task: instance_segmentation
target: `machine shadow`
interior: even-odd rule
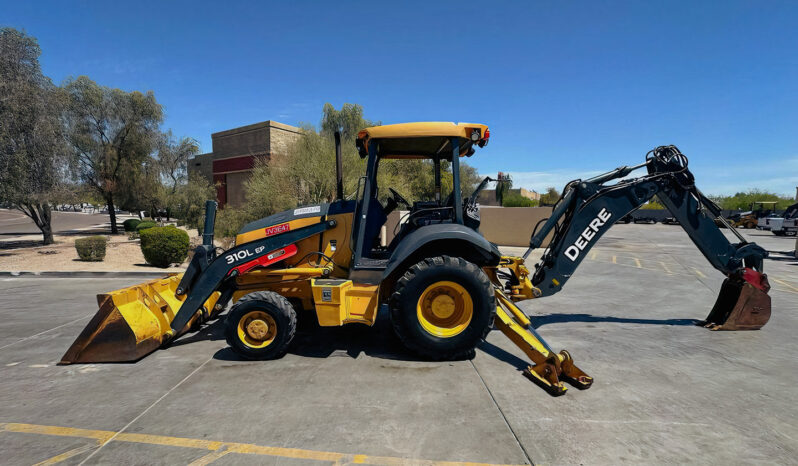
[[[298,321],[296,334],[287,352],[294,355],[312,358],[347,357],[355,359],[362,353],[370,357],[392,360],[411,361],[423,361],[405,348],[392,329],[386,310],[380,310],[374,326],[360,325],[346,325],[339,327],[323,327],[319,326],[314,313],[310,311],[301,311],[298,316]],[[214,359],[228,361],[242,361],[247,360],[236,354],[231,348],[227,347],[216,352]],[[213,339],[224,339],[224,315],[217,322],[208,327],[209,333],[214,334]],[[200,334],[207,333],[202,331],[195,336],[185,339],[186,343],[209,338]]]
[[[527,361],[483,339],[477,346],[478,349],[500,361],[501,361],[515,367],[519,371],[523,371],[532,364],[531,361]]]
[[[694,319],[645,319],[623,318],[608,316],[596,316],[588,314],[563,314],[552,314],[540,316],[529,316],[533,328],[537,329],[547,324],[555,323],[578,322],[592,323],[595,322],[628,323],[658,325],[670,325],[693,326],[698,321]],[[485,340],[484,340],[476,347],[480,350],[498,360],[513,366],[519,371],[525,370],[531,363]]]
[[[662,325],[675,325],[690,326],[694,325],[699,319],[652,319],[624,318],[609,316],[596,316],[589,314],[573,314],[560,313],[538,316],[529,316],[532,326],[536,329],[548,324],[555,323],[580,322],[587,323],[626,323],[639,324]]]
[[[348,325],[340,327],[320,327],[311,311],[300,311],[296,335],[288,350],[289,354],[312,358],[345,357],[356,358],[362,353],[370,357],[392,360],[413,361],[423,361],[405,348],[393,331],[387,311],[381,310],[373,327],[362,325]],[[599,323],[603,322],[660,325],[672,325],[691,326],[695,324],[696,319],[642,319],[605,316],[596,316],[588,314],[562,314],[531,316],[532,326],[537,329],[547,324],[572,322]],[[175,341],[169,346],[180,346],[206,340],[211,341],[225,340],[225,313],[217,319],[196,332]],[[482,341],[477,348],[490,355],[523,371],[530,363],[486,341]],[[214,353],[214,359],[226,361],[247,361],[226,346]]]

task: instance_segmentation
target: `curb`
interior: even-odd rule
[[[133,271],[125,272],[103,271],[45,271],[41,272],[21,271],[0,271],[0,277],[28,277],[51,278],[161,278],[169,274],[175,274],[180,272],[143,272]]]

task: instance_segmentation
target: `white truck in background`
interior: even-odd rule
[[[760,230],[770,231],[778,236],[796,236],[798,233],[798,202],[788,207],[782,216],[773,215],[761,218],[757,222],[757,229]]]

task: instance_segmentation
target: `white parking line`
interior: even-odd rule
[[[0,347],[0,351],[1,350],[19,343],[23,342],[41,335],[58,329],[72,324],[91,317],[96,313],[92,313],[74,320],[58,326],[38,333],[5,345]]]

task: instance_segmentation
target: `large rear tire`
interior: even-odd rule
[[[426,359],[447,360],[473,357],[475,347],[490,331],[496,311],[495,297],[489,279],[478,266],[461,258],[445,256],[439,256],[426,259],[412,266],[397,282],[390,300],[391,322],[398,337],[407,348]]]
[[[226,319],[226,329],[225,334],[227,342],[236,353],[248,359],[275,359],[284,355],[295,334],[297,318],[295,309],[286,298],[276,293],[267,291],[261,291],[248,294],[241,298],[232,308]]]

